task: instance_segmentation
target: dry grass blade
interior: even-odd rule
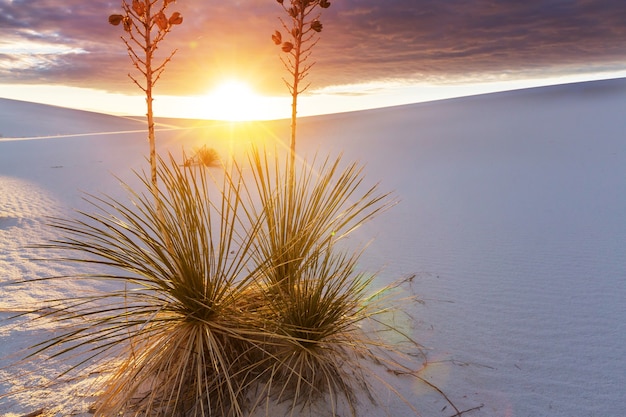
[[[380,212],[390,207],[394,203],[389,198],[389,194],[378,193],[377,186],[366,188],[362,195],[363,181],[362,168],[355,164],[351,164],[341,171],[341,158],[323,160],[318,170],[316,160],[309,164],[304,163],[293,179],[293,188],[287,178],[287,173],[281,172],[281,165],[277,156],[271,163],[267,158],[267,154],[254,150],[250,159],[250,165],[256,187],[251,194],[260,199],[257,210],[252,212],[253,222],[260,218],[264,224],[258,231],[258,251],[256,255],[259,262],[269,262],[271,266],[267,272],[266,277],[272,283],[291,287],[290,278],[306,262],[309,255],[321,252],[319,248],[325,247],[343,237]]]

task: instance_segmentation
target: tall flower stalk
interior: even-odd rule
[[[283,79],[292,97],[290,159],[290,175],[292,179],[295,168],[295,156],[298,96],[308,88],[310,84],[302,85],[314,63],[309,60],[313,48],[319,39],[316,35],[322,31],[323,26],[319,19],[321,14],[318,8],[325,9],[331,6],[327,0],[291,0],[287,2],[283,0],[277,0],[287,14],[289,19],[279,19],[286,34],[285,38],[280,30],[276,30],[272,36],[274,43],[280,46],[286,57],[281,56],[281,60],[291,77],[290,79]]]
[[[128,53],[133,65],[142,76],[141,80],[129,73],[130,78],[146,95],[148,135],[150,150],[149,161],[150,159],[152,192],[158,207],[157,166],[154,119],[153,112],[153,89],[165,69],[166,64],[170,61],[176,50],[172,51],[167,57],[155,63],[155,54],[159,45],[171,30],[173,26],[181,24],[183,19],[179,12],[174,12],[168,17],[165,10],[176,0],[132,0],[132,4],[126,0],[122,0],[123,14],[114,14],[109,16],[109,23],[116,26],[121,24],[128,37],[121,36],[123,41],[127,48]]]

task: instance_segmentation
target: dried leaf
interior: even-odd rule
[[[126,15],[123,19],[123,23],[124,29],[126,32],[131,32],[132,24],[131,19],[127,16]]]

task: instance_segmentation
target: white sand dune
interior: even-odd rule
[[[363,268],[381,270],[380,283],[415,274],[412,286],[426,303],[406,307],[412,319],[405,323],[417,340],[429,348],[429,362],[423,376],[438,384],[461,409],[483,406],[464,415],[469,417],[494,416],[616,417],[624,415],[626,364],[626,80],[618,79],[517,91],[390,108],[301,119],[298,147],[303,155],[344,152],[344,158],[365,163],[367,179],[395,192],[401,203],[361,229],[357,237],[376,237],[363,260]],[[2,283],[20,278],[45,276],[70,267],[32,263],[27,246],[50,238],[52,232],[43,226],[44,214],[70,215],[73,208],[85,208],[80,191],[124,196],[115,175],[134,184],[132,171],[146,168],[147,146],[142,124],[134,120],[0,99],[0,133],[6,138],[57,137],[38,140],[0,139],[0,310],[14,310],[47,297],[81,291],[75,286],[51,288],[44,294],[28,286],[6,288]],[[288,138],[288,121],[238,124],[168,120],[158,137],[160,150],[177,155],[206,143],[224,154],[241,151],[250,142],[264,143],[272,149]],[[450,416],[454,413],[441,397],[429,394],[409,379],[397,379],[400,389],[426,416]],[[12,363],[6,356],[27,345],[34,332],[26,323],[11,324],[3,320],[0,331],[0,368]],[[0,398],[0,416],[30,412],[46,399],[25,395],[19,404]],[[84,385],[51,386],[46,401],[60,401],[61,396],[77,398],[77,414]],[[19,367],[0,369],[0,390],[7,391],[20,383]],[[410,415],[408,407],[392,397],[380,406],[393,416]],[[54,374],[55,362],[46,362],[37,371],[42,381]],[[382,410],[364,406],[364,415],[379,416]]]
[[[15,100],[0,99],[0,138],[19,138],[93,133],[106,132],[114,129],[118,131],[125,130],[139,130],[144,128],[144,124],[137,120],[129,118],[123,118],[85,111],[74,110],[58,107]]]

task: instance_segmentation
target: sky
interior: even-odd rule
[[[309,59],[315,63],[306,80],[311,84],[300,100],[299,115],[319,114],[408,103],[539,85],[626,76],[626,1],[620,0],[332,0],[329,8],[321,10],[322,31]],[[168,6],[168,13],[179,11],[184,21],[173,29],[159,46],[160,59],[177,50],[155,87],[157,116],[225,118],[234,111],[256,118],[290,117],[288,92],[283,80],[288,74],[280,60],[281,50],[272,43],[271,34],[282,26],[279,17],[286,15],[276,0],[232,0],[226,1],[180,0]],[[108,23],[108,15],[121,12],[121,1],[95,0],[0,0],[0,97],[39,102],[110,113],[139,115],[146,112],[142,93],[127,75],[136,74],[121,38],[125,31]]]

